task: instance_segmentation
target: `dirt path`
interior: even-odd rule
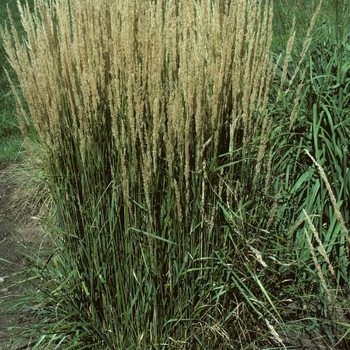
[[[0,350],[10,349],[12,350],[19,349],[31,349],[30,344],[16,341],[16,335],[22,327],[28,324],[28,318],[24,312],[14,311],[9,311],[9,307],[10,303],[24,293],[24,289],[14,283],[20,279],[19,272],[26,266],[27,261],[23,254],[28,252],[29,249],[36,249],[43,235],[43,231],[41,227],[30,224],[30,220],[19,220],[14,213],[9,208],[10,199],[14,189],[13,173],[7,169],[0,169]]]

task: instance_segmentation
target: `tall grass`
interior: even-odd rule
[[[28,38],[25,45],[21,44],[14,25],[2,32],[7,54],[18,79],[26,106],[12,81],[22,132],[26,136],[28,127],[34,126],[44,147],[42,162],[56,211],[56,250],[38,274],[46,271],[46,284],[40,287],[47,296],[46,304],[40,310],[46,325],[40,324],[43,334],[36,346],[55,344],[73,348],[95,347],[115,349],[210,348],[252,346],[260,341],[282,343],[273,325],[282,321],[277,300],[271,296],[268,286],[283,288],[283,283],[276,287],[277,271],[273,265],[267,265],[260,251],[275,251],[277,237],[269,237],[280,193],[276,174],[271,171],[273,142],[271,132],[275,127],[278,116],[269,111],[270,88],[277,69],[269,52],[272,38],[272,4],[268,0],[264,6],[258,0],[184,2],[172,1],[38,1],[32,14],[27,7],[19,7]]]
[[[283,93],[275,94],[281,98],[270,105],[272,112],[287,117],[291,115],[290,107],[301,85],[300,99],[293,123],[287,126],[277,122],[275,126],[280,133],[278,146],[273,152],[271,169],[281,169],[277,173],[277,182],[281,189],[281,200],[276,212],[276,218],[273,229],[288,232],[283,237],[280,259],[290,263],[290,268],[286,269],[287,275],[293,283],[294,295],[298,295],[303,308],[300,314],[304,317],[312,319],[317,328],[326,318],[328,323],[333,323],[328,319],[341,317],[343,310],[334,315],[333,311],[341,306],[348,310],[349,256],[349,143],[348,139],[350,134],[348,114],[349,108],[349,28],[348,24],[349,12],[349,2],[338,2],[338,10],[334,16],[337,21],[328,26],[324,24],[315,31],[308,51],[306,55],[307,59],[291,85],[297,64],[294,60],[289,61]],[[348,340],[348,323],[342,322],[346,329],[346,335],[342,338]],[[282,70],[278,70],[277,74],[282,76]]]

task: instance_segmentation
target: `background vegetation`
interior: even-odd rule
[[[305,42],[317,3],[281,1],[274,2],[274,38],[270,49],[271,31],[269,4],[259,10],[255,1],[237,1],[236,7],[212,2],[197,8],[144,3],[137,7],[126,5],[111,9],[108,1],[84,3],[83,8],[63,2],[55,7],[39,1],[34,25],[30,18],[33,6],[23,13],[31,56],[25,56],[26,47],[12,48],[13,37],[2,32],[12,64],[11,77],[20,118],[5,108],[7,134],[18,135],[20,126],[24,135],[36,133],[47,147],[41,154],[41,167],[57,211],[49,223],[55,239],[55,252],[35,261],[30,276],[40,278],[39,291],[33,301],[38,327],[27,330],[26,336],[36,338],[35,348],[197,348],[251,348],[284,347],[284,334],[306,328],[321,331],[323,324],[331,324],[334,332],[324,340],[331,346],[348,346],[349,323],[342,317],[348,312],[349,210],[349,62],[350,50],[346,3],[327,2],[318,17],[311,40]],[[245,43],[230,33],[247,32]],[[292,46],[294,13],[296,17],[296,40]],[[12,96],[4,79],[3,84],[6,97]],[[13,159],[18,149],[7,153],[7,159]],[[16,142],[4,140],[4,149]],[[237,12],[247,15],[234,17]]]

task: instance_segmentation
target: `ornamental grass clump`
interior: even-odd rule
[[[22,44],[13,24],[2,33],[9,60],[18,78],[21,96],[12,82],[23,134],[32,126],[36,129],[44,151],[42,163],[56,212],[55,220],[57,249],[43,270],[52,272],[52,290],[46,289],[47,307],[52,307],[52,317],[47,316],[47,309],[43,308],[46,322],[41,330],[43,334],[38,344],[69,344],[76,348],[84,346],[117,349],[205,348],[236,347],[252,341],[274,329],[271,323],[279,319],[278,311],[254,269],[267,268],[255,246],[257,239],[249,239],[252,229],[244,225],[249,219],[241,213],[260,216],[252,198],[262,196],[261,189],[269,187],[265,180],[268,164],[266,157],[273,118],[268,113],[269,92],[275,71],[269,51],[272,35],[272,4],[268,0],[265,5],[256,0],[183,2],[173,1],[37,1],[32,14],[27,7],[19,6],[27,38]],[[269,226],[273,220],[273,214],[268,218]],[[241,271],[233,269],[238,263]]]

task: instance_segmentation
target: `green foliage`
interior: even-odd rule
[[[284,344],[275,330],[294,330],[305,325],[301,319],[313,315],[310,328],[317,328],[340,297],[345,310],[349,309],[345,287],[348,283],[348,234],[350,202],[349,149],[350,50],[348,36],[341,34],[345,25],[333,32],[325,25],[319,27],[308,51],[306,62],[300,66],[295,55],[286,57],[288,65],[285,73],[280,59],[271,86],[260,81],[260,91],[270,91],[267,109],[246,109],[251,120],[233,119],[243,107],[242,96],[255,95],[248,87],[250,67],[241,75],[229,64],[221,77],[187,78],[194,63],[187,65],[186,80],[182,80],[178,70],[173,70],[170,52],[156,63],[163,79],[158,80],[145,69],[150,61],[134,47],[117,53],[122,65],[102,78],[94,60],[79,73],[78,56],[73,59],[74,74],[68,75],[61,66],[56,78],[59,124],[52,119],[47,125],[56,125],[41,139],[51,144],[43,161],[46,180],[57,211],[49,226],[54,230],[55,249],[51,255],[33,261],[32,275],[42,281],[35,299],[37,306],[37,327],[29,329],[26,334],[30,338],[41,335],[33,348],[47,348],[172,349],[251,348]],[[295,14],[308,25],[315,5],[294,0]],[[80,79],[91,66],[94,74],[89,89],[96,83],[98,94],[96,101],[87,93],[83,93],[84,81]],[[275,14],[285,26],[287,15],[291,21],[290,2],[275,1]],[[217,35],[205,57],[212,55],[219,61],[218,44],[222,38]],[[274,42],[277,52],[286,41],[282,34],[290,29],[281,26],[279,41]],[[191,88],[175,95],[189,81],[194,82],[196,94],[191,95]],[[349,325],[337,320],[337,326],[343,327],[342,341],[348,337]],[[122,52],[132,52],[136,51],[131,60],[135,65],[123,60]],[[180,103],[172,110],[170,102],[181,95]],[[238,92],[229,77],[237,73]],[[307,25],[297,26],[299,38],[307,29]],[[302,308],[297,311],[289,309],[290,300]],[[111,85],[112,72],[118,76],[118,84]],[[224,117],[215,123],[209,118],[216,114]],[[79,87],[77,95],[71,94],[77,81]],[[199,95],[207,82],[208,94]],[[57,57],[67,59],[61,53],[57,44]],[[203,124],[198,123],[199,115],[206,117]],[[201,69],[206,69],[211,61],[207,59]],[[171,129],[184,121],[182,129]],[[38,125],[37,130],[46,132],[45,127]],[[176,111],[178,118],[168,122]],[[102,54],[106,66],[111,62]],[[214,107],[210,102],[219,95]],[[109,41],[100,40],[101,48]]]
[[[15,75],[11,69],[10,63],[7,60],[7,58],[3,43],[2,37],[0,35],[0,119],[0,164],[6,164],[10,162],[22,160],[25,153],[25,149],[22,135],[17,120],[15,100],[10,91],[10,88],[7,76],[5,70],[7,70],[12,78],[15,79]],[[7,6],[3,5],[0,10],[0,22],[3,23],[8,22],[8,8],[14,15],[13,20],[22,37],[25,33],[21,25],[20,15],[17,9],[17,1],[9,1]],[[33,6],[33,0],[29,0],[28,2],[31,7]],[[24,0],[19,2],[24,3]]]
[[[309,130],[312,139],[304,139],[304,147],[309,150],[319,164],[323,167],[332,188],[334,195],[338,202],[338,206],[347,227],[350,223],[349,211],[350,207],[350,182],[349,173],[350,169],[348,140],[350,133],[349,109],[350,105],[350,50],[349,41],[346,36],[343,41],[336,41],[335,33],[326,31],[324,37],[314,43],[309,56],[306,90],[306,111],[307,115],[306,126]],[[348,273],[347,268],[349,256],[346,256],[347,244],[345,234],[337,222],[337,217],[329,197],[324,181],[319,177],[315,180],[313,193],[316,202],[311,204],[321,216],[316,226],[320,231],[324,233],[329,255],[339,269],[339,280],[343,279],[348,284]]]
[[[291,114],[289,106],[295,97],[299,82],[305,80],[297,116],[288,127],[276,124],[276,132],[281,132],[281,137],[277,137],[276,146],[272,149],[273,167],[279,170],[275,175],[276,187],[281,189],[281,199],[282,203],[277,212],[277,230],[284,229],[288,232],[285,238],[290,250],[284,250],[285,257],[298,262],[290,270],[289,275],[295,282],[295,294],[299,294],[306,289],[311,293],[315,293],[312,299],[321,315],[327,315],[329,311],[329,289],[332,289],[333,301],[345,298],[343,286],[349,284],[349,235],[348,231],[349,223],[349,145],[348,141],[350,133],[349,114],[350,79],[349,62],[350,55],[348,35],[339,41],[335,32],[322,25],[316,32],[317,36],[311,44],[305,66],[305,76],[301,73],[297,75],[292,85],[288,84],[292,79],[295,63],[290,61],[285,87],[286,91],[279,102],[271,105],[272,113],[277,113],[287,119]],[[314,248],[310,247],[305,235],[311,239]],[[325,259],[321,252],[323,247],[329,260]],[[317,273],[318,264],[322,272],[322,279]],[[304,151],[309,151],[317,165]],[[290,228],[292,222],[296,223],[295,227]],[[316,265],[313,254],[318,258]],[[331,189],[327,188],[327,182]]]
[[[274,37],[272,45],[272,50],[277,53],[283,52],[285,49],[285,45],[288,40],[292,26],[294,17],[296,21],[296,37],[297,51],[302,44],[307,32],[312,17],[319,3],[319,0],[302,1],[304,0],[274,0],[274,22],[273,27],[274,33]],[[321,10],[316,20],[315,27],[318,28],[323,25],[327,28],[333,28],[338,34],[333,38],[337,40],[343,36],[342,31],[349,32],[349,2],[346,0],[326,0],[328,1],[323,1]]]
[[[285,50],[285,46],[289,38],[293,22],[293,17],[295,16],[297,20],[296,26],[297,30],[297,39],[300,40],[298,44],[302,44],[304,38],[311,19],[312,15],[316,8],[317,4],[311,1],[305,2],[285,0],[276,0],[274,3],[274,23],[273,27],[274,31],[274,39],[272,45],[272,50],[278,53]]]

